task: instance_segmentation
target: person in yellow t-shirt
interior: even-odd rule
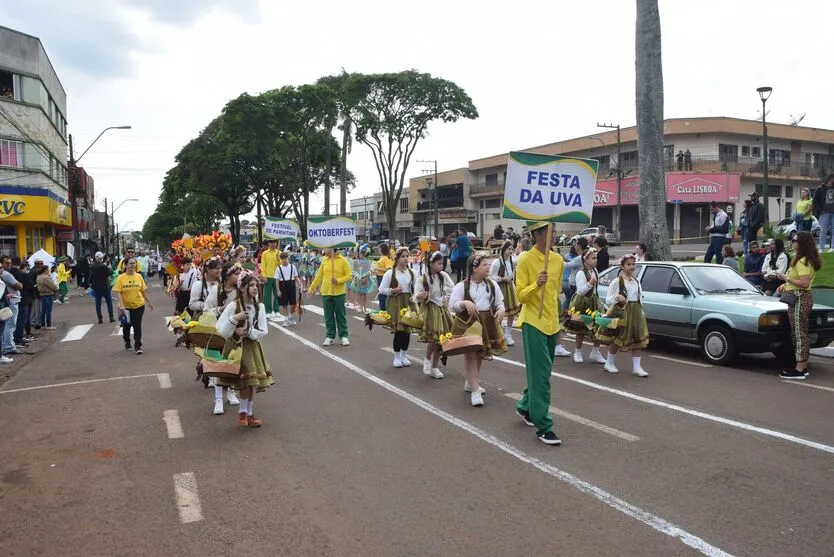
[[[59,260],[56,271],[58,286],[59,284],[59,298],[58,303],[63,304],[67,303],[68,287],[68,283],[71,274],[68,268],[66,257],[62,256]]]
[[[352,279],[352,271],[348,260],[337,252],[334,248],[326,248],[325,256],[309,288],[310,295],[320,287],[322,296],[322,301],[326,330],[326,336],[323,345],[328,346],[333,344],[337,330],[343,346],[349,345],[345,303],[346,284]]]
[[[516,273],[517,298],[522,305],[519,320],[522,333],[527,382],[522,398],[517,404],[516,411],[527,425],[536,427],[538,439],[548,445],[560,445],[562,440],[552,431],[553,421],[549,414],[550,400],[550,381],[554,354],[560,329],[558,308],[561,289],[564,261],[561,255],[546,249],[548,226],[547,222],[528,222],[527,226],[533,237],[535,244],[532,249],[519,255]],[[549,257],[548,270],[544,271],[545,253]],[[544,305],[541,299],[541,288],[545,288]]]
[[[813,201],[811,197],[810,190],[807,188],[801,188],[800,199],[796,204],[796,211],[797,231],[812,231],[813,217]]]
[[[379,287],[386,272],[394,267],[394,263],[390,256],[390,248],[387,242],[379,245],[379,248],[381,256],[375,266],[377,285]],[[386,310],[387,296],[380,293],[378,294],[379,310],[382,311]]]
[[[142,275],[136,272],[137,264],[135,258],[130,257],[125,259],[125,272],[117,277],[112,291],[116,294],[123,331],[123,338],[126,350],[134,349],[137,355],[142,355],[142,321],[146,304],[150,312],[154,310],[150,301],[146,285]],[[132,348],[130,338],[131,328],[133,329],[134,345]]]
[[[278,295],[276,280],[274,276],[279,263],[279,254],[277,248],[277,240],[269,239],[267,242],[268,249],[264,250],[261,254],[260,264],[262,277],[266,278],[264,288],[264,304],[267,317],[276,317],[280,312],[280,301]]]

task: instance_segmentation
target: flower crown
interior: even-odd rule
[[[627,260],[631,260],[636,262],[636,256],[633,254],[627,254],[623,256],[619,259],[618,265],[622,268]]]

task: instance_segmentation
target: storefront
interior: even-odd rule
[[[17,255],[24,257],[42,248],[51,254],[62,254],[66,252],[66,244],[55,237],[62,231],[71,233],[71,207],[68,201],[45,189],[20,187],[0,186],[0,253],[8,255]]]

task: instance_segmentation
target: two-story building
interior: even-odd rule
[[[396,212],[394,233],[388,230],[387,218],[384,209],[382,192],[378,192],[374,195],[350,200],[350,207],[349,214],[357,223],[357,238],[367,241],[377,241],[387,239],[395,239],[404,243],[409,241],[413,236],[421,234],[415,218],[410,209],[409,187],[404,186]]]
[[[472,197],[470,173],[466,167],[458,169],[431,174],[411,179],[409,185],[409,206],[415,220],[414,225],[421,235],[434,236],[446,237],[462,226],[473,232],[477,228],[479,215],[478,208],[478,200]]]
[[[23,256],[42,248],[53,254],[66,253],[66,241],[59,241],[57,235],[62,231],[71,231],[72,215],[68,192],[66,94],[39,39],[4,27],[0,27],[0,252]]]

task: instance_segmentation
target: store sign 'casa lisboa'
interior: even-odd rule
[[[19,198],[13,197],[0,198],[0,219],[4,219],[10,217],[22,215],[25,212],[26,202]]]

